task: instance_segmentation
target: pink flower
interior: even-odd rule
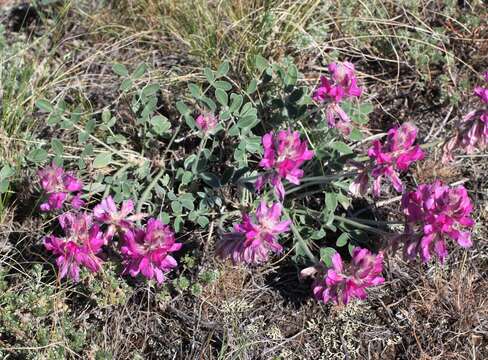
[[[474,227],[474,222],[470,215],[473,209],[471,202],[464,187],[449,188],[439,180],[430,185],[424,184],[417,187],[416,191],[405,193],[402,200],[402,208],[406,216],[406,223],[404,253],[407,258],[414,259],[419,254],[423,262],[428,262],[434,252],[442,263],[446,257],[447,251],[446,238],[450,238],[458,243],[461,247],[466,248],[472,246],[471,233],[465,229]]]
[[[38,171],[38,175],[40,179],[41,186],[47,195],[47,202],[40,204],[40,210],[45,211],[57,210],[61,209],[66,200],[70,199],[71,205],[76,209],[80,208],[85,203],[80,199],[81,195],[79,192],[83,189],[83,184],[71,172],[67,172],[53,163]]]
[[[204,113],[206,114],[201,114],[196,118],[195,123],[196,121],[196,126],[203,132],[201,133],[207,134],[211,133],[216,127],[218,123],[217,118],[213,115],[209,113]]]
[[[125,259],[125,265],[124,273],[128,273],[135,278],[140,273],[148,279],[156,279],[158,284],[162,284],[165,279],[165,274],[178,265],[177,262],[170,254],[181,249],[182,243],[176,243],[174,234],[170,227],[165,225],[155,218],[149,219],[145,230],[141,229],[128,230],[123,234],[124,244],[120,249]]]
[[[358,174],[354,181],[349,185],[349,190],[353,195],[357,196],[361,196],[365,195],[368,191],[369,185],[369,173],[370,169],[361,163],[357,162],[352,162],[352,165],[358,169]]]
[[[107,198],[102,199],[101,203],[93,208],[94,219],[102,223],[109,225],[106,235],[110,240],[117,231],[120,232],[132,228],[133,222],[141,219],[146,215],[142,214],[137,214],[130,216],[128,215],[134,211],[134,205],[131,199],[123,202],[120,210],[119,211],[112,197],[108,196]]]
[[[234,232],[230,233],[224,234],[217,245],[217,254],[222,258],[230,257],[234,264],[239,263],[261,263],[267,261],[270,252],[278,253],[282,251],[282,247],[277,241],[278,235],[288,231],[291,221],[289,220],[281,221],[282,207],[281,203],[275,203],[268,207],[265,201],[262,200],[256,211],[256,223],[254,223],[248,214],[243,214],[242,224],[234,224]]]
[[[461,149],[468,154],[474,153],[477,149],[484,150],[488,147],[488,88],[476,87],[474,91],[475,95],[479,97],[484,106],[484,108],[472,111],[465,115],[458,126],[456,134],[445,143],[443,147],[443,155],[442,162],[447,163],[454,160],[453,153],[456,149]],[[485,80],[488,81],[488,71],[484,75]]]
[[[376,255],[372,254],[369,250],[357,247],[353,249],[352,261],[348,269],[345,268],[339,253],[335,253],[332,257],[333,266],[327,272],[326,276],[320,276],[315,281],[313,285],[313,292],[316,299],[325,303],[332,301],[336,304],[347,304],[353,298],[357,298],[364,300],[367,296],[365,289],[369,287],[376,286],[384,282],[384,278],[380,276],[382,269],[383,255],[381,252]]]
[[[313,158],[315,152],[308,150],[306,141],[301,141],[299,131],[280,130],[277,134],[272,132],[265,134],[262,138],[262,142],[264,149],[264,154],[262,159],[259,164],[262,168],[270,171],[269,173],[259,178],[256,182],[255,186],[258,191],[269,181],[275,189],[278,198],[282,200],[285,195],[285,190],[281,180],[284,178],[296,185],[300,184],[300,180],[303,176],[303,172],[300,168],[305,161]]]
[[[384,176],[388,177],[392,183],[396,191],[403,192],[403,185],[399,177],[399,172],[407,170],[410,165],[414,162],[424,158],[424,154],[418,145],[413,145],[416,139],[417,133],[417,128],[412,124],[408,122],[403,124],[398,128],[393,128],[388,131],[386,143],[382,144],[379,140],[375,140],[368,152],[369,156],[374,162],[371,175],[374,179],[373,186],[373,192],[374,196],[379,197],[381,190],[381,184]],[[358,188],[363,192],[365,187],[366,176],[363,170],[354,182],[351,190]]]
[[[77,282],[79,281],[79,269],[81,264],[93,272],[98,272],[101,268],[102,260],[96,256],[100,251],[105,241],[103,234],[97,224],[93,224],[92,216],[86,213],[75,213],[67,212],[59,216],[58,221],[65,234],[64,239],[51,235],[44,238],[44,244],[46,249],[54,253],[57,257],[56,263],[60,271],[59,277],[62,279],[67,275],[72,279]]]
[[[362,91],[357,85],[357,79],[355,75],[354,65],[348,61],[341,63],[332,63],[328,66],[331,76],[330,80],[323,76],[320,79],[321,84],[314,92],[312,98],[317,102],[327,102],[326,114],[329,127],[338,128],[345,136],[349,135],[351,128],[351,121],[349,117],[340,106],[341,101],[347,98],[360,97]],[[339,121],[335,122],[337,118]]]

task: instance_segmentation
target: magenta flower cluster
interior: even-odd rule
[[[407,170],[412,163],[424,159],[424,154],[418,145],[414,145],[417,135],[417,129],[413,124],[406,122],[399,127],[393,128],[388,131],[387,138],[384,144],[377,140],[373,141],[372,147],[368,150],[368,155],[372,161],[371,169],[363,166],[359,166],[359,173],[357,177],[350,186],[350,191],[356,195],[363,195],[368,191],[369,177],[369,171],[374,179],[373,184],[373,193],[377,198],[381,192],[381,185],[384,177],[388,178],[396,191],[403,192],[403,185],[399,177],[399,173]]]
[[[84,203],[81,199],[81,192],[83,185],[81,181],[75,177],[72,172],[67,172],[53,162],[52,165],[45,167],[38,172],[41,186],[46,194],[47,200],[40,205],[40,209],[45,212],[62,209],[65,202],[69,201],[73,208],[78,209],[83,206]]]
[[[451,188],[437,181],[430,185],[419,185],[415,191],[405,193],[402,200],[402,208],[406,216],[406,223],[404,253],[407,258],[414,259],[419,255],[423,262],[429,261],[434,253],[443,262],[447,255],[447,248],[446,239],[451,239],[464,248],[472,246],[471,236],[469,229],[474,226],[474,222],[470,215],[473,209],[472,205],[465,188],[462,186]]]
[[[255,213],[255,222],[250,215],[245,213],[242,216],[242,223],[234,225],[234,232],[223,234],[217,246],[217,254],[222,258],[230,257],[234,264],[240,263],[255,264],[267,261],[270,253],[280,253],[283,249],[277,240],[278,235],[288,231],[290,226],[291,220],[281,220],[282,214],[282,205],[279,203],[274,203],[268,206],[266,202],[262,200]]]
[[[259,177],[255,184],[256,189],[260,191],[266,183],[270,183],[274,188],[278,199],[283,200],[285,196],[285,190],[281,179],[286,179],[291,183],[296,185],[300,184],[300,180],[303,176],[304,172],[300,168],[304,162],[313,158],[314,152],[308,149],[306,142],[301,140],[299,131],[287,130],[281,130],[276,133],[271,132],[262,136],[262,143],[264,150],[264,154],[262,159],[259,164],[261,168],[266,169],[266,174]]]
[[[357,79],[355,73],[354,65],[348,62],[329,64],[328,69],[330,73],[330,79],[322,75],[320,79],[320,86],[313,92],[313,99],[317,102],[326,103],[326,114],[329,127],[338,129],[345,136],[349,135],[351,131],[351,120],[347,114],[340,105],[343,100],[350,98],[357,98],[361,96],[362,91],[357,85]]]
[[[195,123],[198,129],[205,135],[211,134],[214,131],[218,124],[218,121],[216,117],[212,114],[208,113],[203,113],[205,114],[201,114],[195,119]]]
[[[375,255],[368,250],[363,248],[355,247],[352,252],[352,259],[349,266],[345,266],[339,253],[335,253],[331,258],[333,266],[327,271],[325,275],[319,274],[315,279],[313,286],[313,292],[316,299],[325,303],[331,301],[337,304],[342,304],[346,305],[352,298],[364,299],[367,297],[366,288],[379,285],[384,282],[384,278],[380,276],[382,272],[383,255],[381,252]]]
[[[177,262],[170,254],[181,249],[182,244],[176,242],[174,232],[167,226],[156,219],[152,218],[147,221],[146,229],[131,229],[124,232],[122,237],[124,241],[121,250],[126,266],[124,272],[129,274],[134,277],[140,273],[148,279],[155,279],[159,285],[164,282],[166,273],[177,266]]]
[[[217,246],[217,254],[222,258],[230,258],[234,264],[239,263],[255,264],[267,261],[270,253],[279,253],[283,250],[277,239],[278,235],[289,231],[291,220],[281,220],[283,207],[281,203],[286,195],[282,180],[286,178],[290,183],[298,185],[304,173],[300,167],[308,160],[313,158],[314,152],[308,149],[306,141],[301,141],[299,132],[288,129],[265,134],[262,138],[263,156],[259,164],[265,171],[264,175],[259,176],[255,184],[256,191],[261,191],[267,182],[271,184],[279,202],[268,205],[265,201],[261,201],[255,212],[254,220],[248,213],[242,213],[242,223],[234,225],[234,232],[222,234]]]
[[[478,109],[472,111],[465,115],[459,124],[457,134],[445,143],[444,147],[443,162],[446,163],[454,160],[453,153],[456,149],[460,149],[469,154],[475,153],[476,149],[483,150],[487,148],[488,144],[488,88],[480,87],[476,87],[474,90],[475,95],[481,100],[482,106]],[[485,82],[488,82],[488,70],[484,75]]]
[[[170,228],[156,219],[149,219],[145,228],[138,228],[135,222],[144,218],[145,214],[134,214],[134,205],[131,199],[123,202],[119,210],[112,197],[108,196],[104,199],[90,211],[80,211],[72,202],[73,210],[67,211],[58,216],[58,221],[65,236],[48,235],[44,239],[45,248],[57,257],[56,261],[61,279],[67,276],[77,282],[79,278],[80,267],[82,266],[95,273],[101,270],[103,262],[101,257],[104,246],[110,245],[117,234],[120,242],[120,253],[123,259],[125,266],[124,272],[134,277],[140,273],[148,279],[155,279],[158,284],[164,283],[165,274],[178,265],[176,261],[170,254],[182,248],[182,243],[176,243],[174,234]],[[71,174],[66,173],[62,168],[52,165],[42,169],[39,173],[42,188],[51,195],[68,194],[75,189],[79,191],[82,187],[81,183]],[[45,210],[62,209],[62,203],[58,206],[41,206]],[[74,198],[80,196],[79,192]],[[60,182],[65,185],[60,186]]]
[[[100,228],[100,225],[93,222],[93,216],[85,212],[67,212],[58,216],[58,220],[61,227],[65,234],[64,238],[51,235],[44,238],[44,244],[46,249],[57,256],[56,262],[59,269],[59,277],[62,278],[67,275],[75,281],[79,281],[79,275],[80,265],[84,266],[93,272],[97,272],[101,269],[103,261],[97,255],[101,252],[102,246],[106,243],[106,239]]]

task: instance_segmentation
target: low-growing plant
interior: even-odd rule
[[[353,298],[365,299],[367,288],[383,283],[382,271],[383,259],[401,248],[407,260],[429,262],[435,254],[442,262],[447,257],[449,238],[464,248],[471,247],[472,205],[464,186],[451,187],[438,181],[411,189],[402,179],[413,163],[423,161],[431,144],[417,145],[417,129],[410,121],[394,127],[386,133],[366,137],[368,116],[373,110],[372,104],[360,102],[364,89],[351,62],[332,63],[313,92],[303,81],[297,67],[289,60],[272,64],[258,56],[255,63],[261,74],[243,87],[228,77],[229,63],[225,62],[216,70],[204,69],[205,82],[188,84],[189,96],[175,103],[180,115],[177,119],[167,119],[157,108],[159,85],[151,83],[137,85],[134,81],[144,73],[146,67],[141,65],[131,73],[122,65],[115,64],[112,70],[122,77],[121,96],[130,97],[138,151],[126,148],[126,136],[117,130],[117,120],[106,108],[99,119],[87,119],[79,112],[68,115],[62,100],[56,105],[42,99],[37,106],[50,113],[49,123],[78,134],[79,144],[84,144],[77,166],[89,184],[85,186],[74,170],[66,172],[61,166],[66,148],[60,140],[51,142],[52,163],[38,172],[45,199],[39,210],[57,216],[60,228],[44,238],[45,248],[55,255],[60,278],[67,276],[76,281],[80,281],[80,268],[99,273],[105,261],[122,262],[122,274],[136,277],[140,275],[161,285],[178,265],[174,255],[185,251],[185,243],[177,240],[177,234],[194,232],[196,227],[206,229],[210,223],[218,228],[215,250],[218,257],[251,266],[264,263],[287,248],[294,250],[293,258],[305,276],[314,276],[313,294],[320,301],[346,304]],[[463,120],[460,132],[445,144],[445,161],[452,160],[452,151],[457,148],[473,151],[486,146],[488,122],[486,108],[469,113]],[[361,216],[365,209],[354,207],[357,196],[371,201],[392,190],[402,196],[399,217],[403,217],[403,231],[391,231],[389,223]],[[201,284],[181,275],[174,284],[178,290],[198,295],[214,275],[201,273]],[[486,88],[478,87],[474,92],[484,103],[488,103]],[[184,267],[190,271],[195,267],[194,259],[188,255],[183,258]],[[243,219],[229,231],[227,225],[241,213]],[[188,136],[178,137],[183,128]],[[367,153],[362,149],[371,141]]]

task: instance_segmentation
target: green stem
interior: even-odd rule
[[[388,235],[389,233],[384,231],[359,222],[358,221],[343,217],[342,216],[334,215],[334,219],[341,222],[351,225],[359,229],[360,229],[373,233],[381,235]]]
[[[354,176],[358,174],[357,171],[353,171],[355,172],[349,172],[323,176],[307,177],[300,179],[301,182],[309,182],[314,181],[325,180],[325,181],[338,179],[344,177]]]
[[[149,196],[150,193],[155,186],[158,181],[164,174],[166,170],[164,166],[163,168],[161,168],[157,174],[149,184],[144,191],[141,196],[137,204],[136,209],[136,213],[140,213],[142,209],[142,207],[144,203]]]
[[[143,205],[146,200],[149,196],[150,193],[155,186],[157,182],[165,173],[166,168],[163,164],[163,167],[159,171],[155,177],[149,184],[142,194],[137,204],[136,209],[136,213],[140,213]],[[175,131],[166,148],[163,154],[162,164],[167,156],[166,155],[173,143],[182,126],[181,117],[180,118],[180,123],[178,127]]]
[[[313,254],[305,241],[296,227],[294,223],[294,219],[289,215],[288,211],[284,210],[284,212],[290,220],[291,222],[290,226],[293,233],[296,238],[297,238],[298,242],[301,246],[305,252],[305,253],[313,263],[318,263],[317,259]]]
[[[204,149],[208,138],[207,134],[205,134],[200,144],[198,152],[195,160],[192,166],[192,174],[196,175],[196,173],[200,157],[203,150]]]

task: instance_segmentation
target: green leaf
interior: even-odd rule
[[[161,135],[168,131],[171,127],[169,120],[165,117],[161,115],[158,115],[151,118],[150,122],[155,133],[159,135]]]
[[[112,161],[112,154],[108,152],[105,152],[98,154],[95,158],[93,162],[93,167],[97,169],[99,168],[103,168],[109,165]]]
[[[61,118],[59,114],[53,113],[51,114],[50,114],[47,120],[47,124],[50,125],[54,125],[58,124],[61,120]]]
[[[27,156],[30,161],[38,163],[45,161],[47,159],[48,155],[47,151],[41,148],[37,148],[39,149],[33,149],[32,152],[31,150]]]
[[[246,115],[238,120],[237,125],[238,127],[242,129],[246,128],[250,128],[256,124],[257,122],[257,117],[254,115]]]
[[[181,214],[182,212],[182,204],[178,201],[176,200],[171,202],[171,207],[174,213],[175,212],[177,214]]]
[[[10,181],[7,179],[0,179],[0,194],[6,193],[9,189]]]
[[[142,95],[146,97],[153,95],[159,91],[160,87],[160,85],[158,84],[149,84],[144,87],[142,91]]]
[[[185,169],[188,169],[192,163],[196,160],[196,154],[190,154],[184,161],[184,165]]]
[[[227,74],[229,70],[230,66],[228,61],[224,61],[219,67],[216,75],[217,77],[221,77],[227,75]]]
[[[252,79],[249,84],[245,92],[249,95],[253,94],[257,89],[257,81],[256,79]]]
[[[176,101],[176,107],[180,114],[184,116],[189,114],[190,112],[190,110],[186,104],[182,101],[178,101],[177,103]]]
[[[166,225],[170,223],[170,217],[168,213],[166,212],[161,212],[159,216],[160,220],[161,218],[162,223]]]
[[[217,88],[215,91],[215,95],[218,102],[223,106],[227,106],[228,102],[228,96],[226,92],[221,89]]]
[[[96,123],[94,119],[91,119],[86,122],[84,130],[87,134],[91,134],[94,131]]]
[[[374,110],[374,106],[370,103],[364,103],[359,106],[359,112],[365,115],[367,115],[373,112]]]
[[[191,211],[194,210],[194,199],[190,198],[181,198],[179,199],[182,206]],[[191,195],[190,193],[189,195]]]
[[[138,79],[143,76],[146,70],[146,65],[143,63],[141,63],[134,71],[131,76],[134,79]]]
[[[287,75],[285,84],[288,85],[295,85],[298,79],[298,69],[295,64],[291,64],[288,70],[288,77]]]
[[[245,140],[245,147],[248,152],[255,153],[260,153],[262,150],[261,138],[256,136],[257,137],[250,137],[246,139]],[[243,141],[244,143],[244,139],[240,141]]]
[[[232,85],[229,82],[225,81],[216,81],[213,85],[216,89],[220,89],[226,91],[228,91],[232,89]]]
[[[4,165],[0,171],[0,180],[6,179],[14,175],[15,174],[15,170],[10,166],[8,165]]]
[[[260,55],[256,55],[255,59],[255,63],[257,68],[260,72],[263,72],[269,65],[268,61],[263,57]]]
[[[320,257],[321,261],[323,261],[327,267],[331,267],[332,265],[332,257],[336,252],[337,251],[333,248],[330,247],[320,248]]]
[[[36,101],[36,105],[39,109],[49,113],[54,111],[54,109],[50,102],[44,99],[39,99],[41,100]]]
[[[318,230],[313,232],[311,236],[311,239],[314,240],[318,240],[324,238],[326,234],[325,230],[321,228],[321,229]]]
[[[219,116],[219,120],[224,121],[230,118],[231,116],[230,112],[228,111],[221,111],[220,115]]]
[[[56,155],[63,155],[64,151],[64,147],[61,141],[57,139],[53,138],[51,141],[51,147]]]
[[[185,171],[183,174],[182,179],[182,183],[185,185],[189,184],[192,180],[193,179],[193,175],[192,172],[188,171]]]
[[[117,63],[112,65],[112,69],[114,73],[120,76],[124,76],[125,77],[129,75],[129,73],[126,67],[122,64]]]
[[[229,129],[228,134],[230,136],[239,136],[240,133],[239,128],[237,125],[234,125]]]
[[[356,128],[353,128],[349,136],[350,140],[353,141],[361,141],[363,138],[363,136],[360,130]]]
[[[348,236],[350,235],[344,232],[337,238],[336,242],[336,246],[341,247],[345,246],[348,242],[350,237]]]
[[[201,88],[197,85],[193,83],[189,83],[188,86],[189,89],[191,94],[194,98],[199,98],[201,95],[202,97],[202,92]]]
[[[120,134],[118,134],[111,136],[107,137],[107,143],[110,144],[117,143],[123,145],[127,144],[127,140],[124,136]]]
[[[243,96],[239,94],[234,94],[234,93],[230,95],[231,103],[229,110],[231,113],[236,112],[238,112],[243,102]]]
[[[207,227],[209,223],[209,219],[207,217],[203,216],[199,216],[197,220],[197,223],[203,228]]]
[[[133,85],[133,81],[130,79],[124,79],[121,83],[120,87],[119,89],[124,92],[128,91]]]
[[[111,119],[111,113],[109,109],[107,108],[105,108],[102,113],[102,122],[104,123],[108,123]]]
[[[210,69],[208,68],[204,68],[204,74],[208,82],[211,84],[215,81],[215,76],[214,72]]]
[[[325,201],[326,207],[329,212],[334,212],[336,209],[338,204],[337,195],[334,193],[329,193],[331,192],[327,193],[326,192],[326,196]]]
[[[344,155],[350,154],[354,153],[353,152],[349,146],[343,142],[341,141],[337,141],[335,142],[334,142],[329,146],[333,149]]]
[[[217,188],[221,186],[221,182],[218,176],[210,172],[202,172],[201,174],[200,172],[200,177],[205,183],[214,188]]]

